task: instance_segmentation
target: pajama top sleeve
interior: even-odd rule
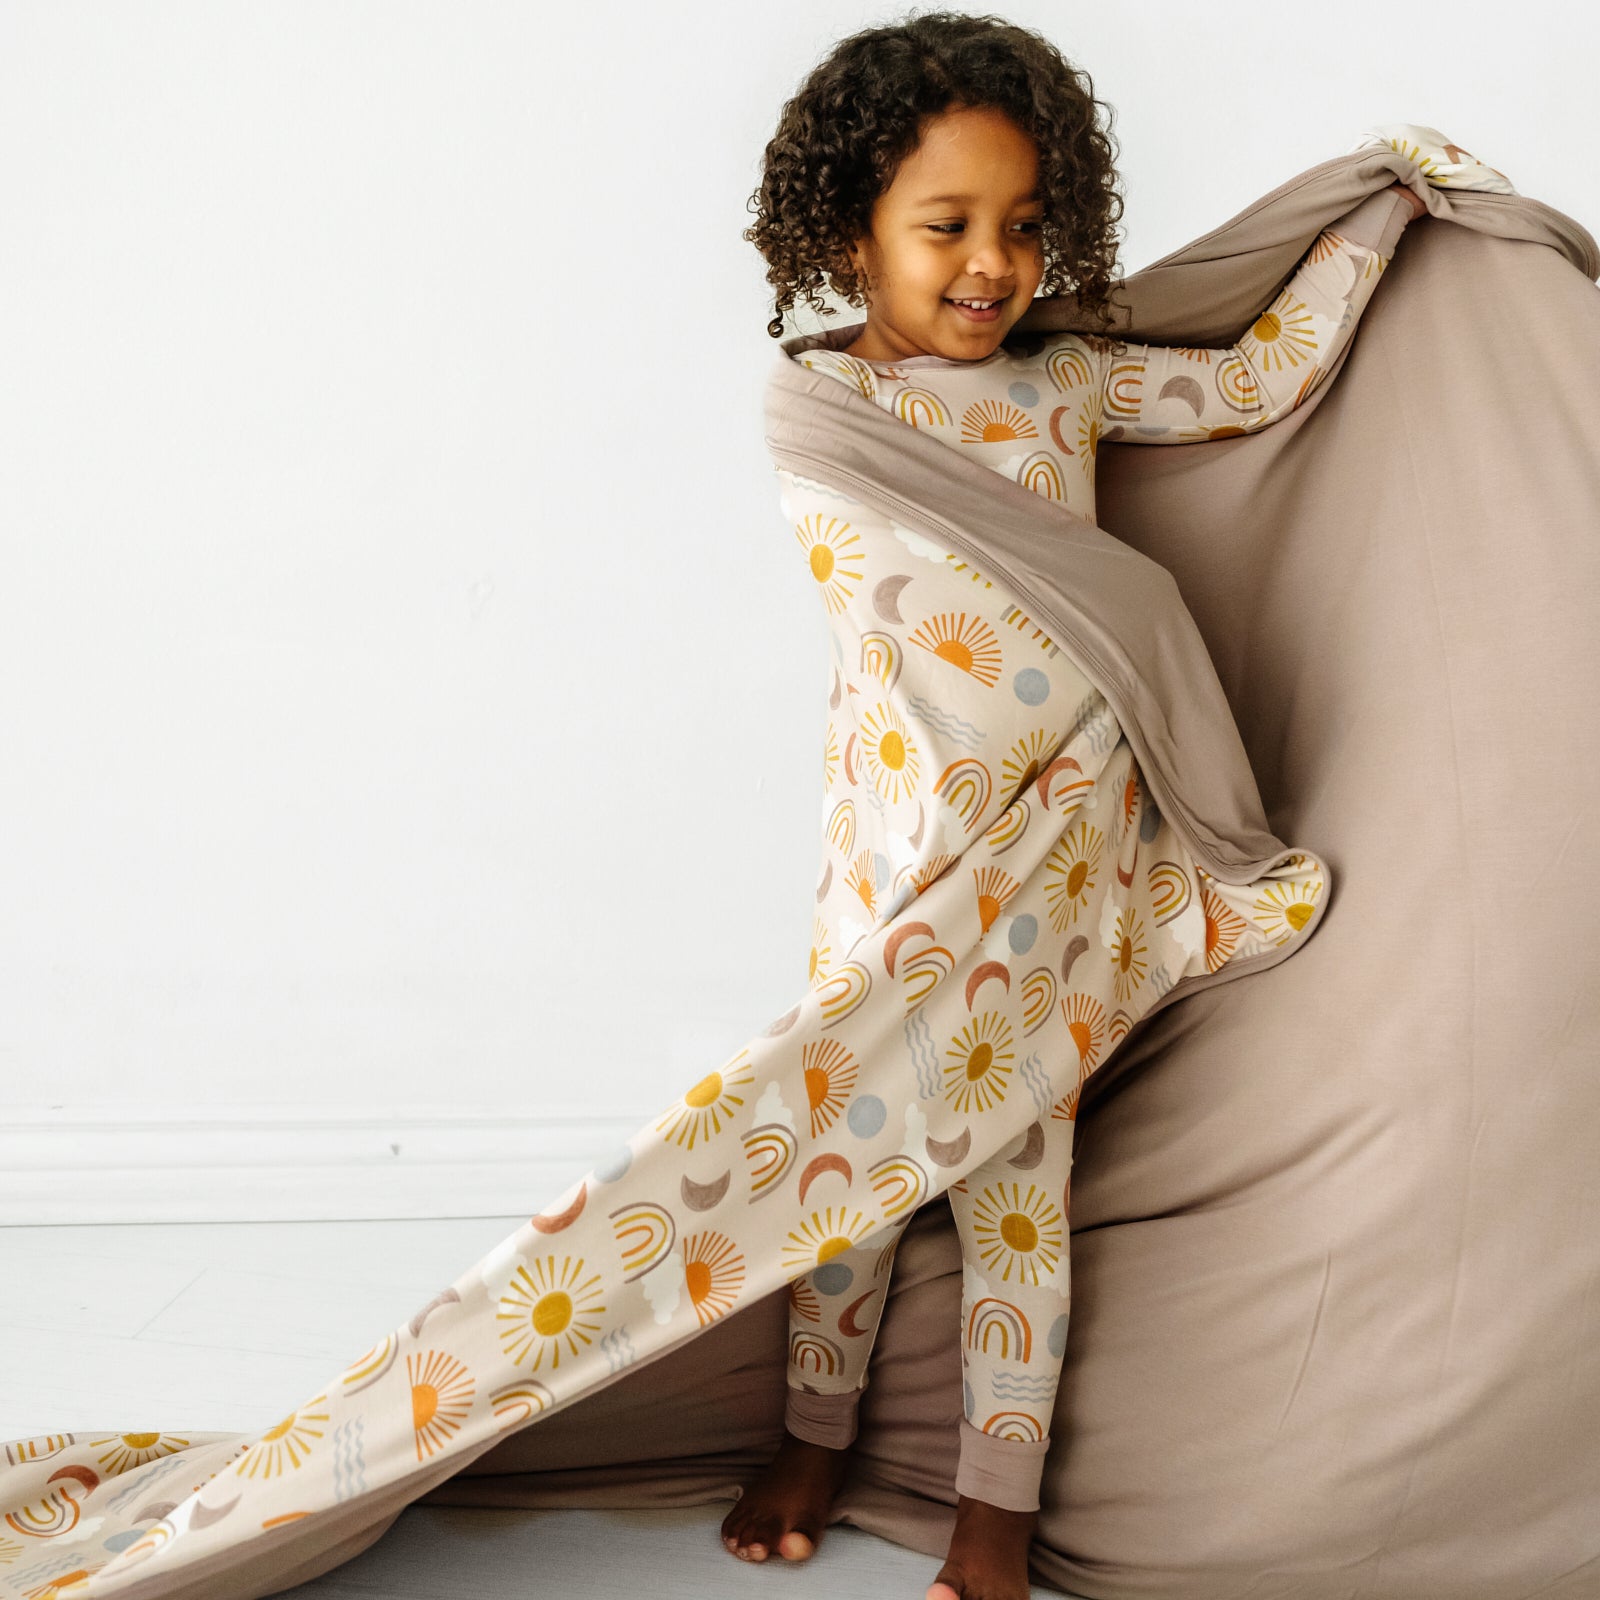
[[[1122,353],[1103,355],[1101,437],[1108,441],[1139,443],[1184,443],[1257,431],[1288,415],[1318,386],[1350,337],[1411,215],[1406,198],[1391,188],[1374,192],[1318,236],[1294,273],[1237,344],[1222,348],[1169,347],[1128,342]]]

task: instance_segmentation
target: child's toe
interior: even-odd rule
[[[784,1533],[778,1542],[778,1552],[786,1559],[792,1561],[801,1561],[810,1557],[815,1549],[816,1541],[807,1531],[796,1528]]]

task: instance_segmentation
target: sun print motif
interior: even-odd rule
[[[856,1080],[860,1067],[847,1048],[834,1039],[822,1038],[808,1044],[802,1048],[803,1076],[810,1113],[810,1133],[814,1139],[836,1121]]]
[[[1104,835],[1085,819],[1054,846],[1047,860],[1047,870],[1050,875],[1045,891],[1053,928],[1061,933],[1076,920],[1099,881],[1099,871],[1104,848]]]
[[[1239,351],[1263,371],[1272,371],[1297,366],[1314,355],[1318,348],[1313,315],[1309,307],[1285,290],[1271,306],[1261,314],[1239,343]]]
[[[1106,1031],[1106,1013],[1103,1005],[1090,994],[1078,992],[1062,998],[1060,1002],[1064,1019],[1078,1055],[1080,1083],[1087,1078],[1099,1062]]]
[[[1130,760],[1121,788],[1116,841],[1120,844],[1126,837],[1138,814],[1140,790],[1140,776],[1137,764]]]
[[[1248,926],[1244,919],[1235,912],[1207,882],[1202,889],[1202,908],[1205,919],[1205,957],[1208,974],[1216,972],[1230,959]]]
[[[864,547],[861,538],[848,523],[836,518],[817,513],[808,515],[795,524],[796,537],[805,553],[812,576],[820,588],[826,609],[831,615],[843,612],[863,578]]]
[[[820,917],[813,917],[813,939],[809,955],[808,983],[814,987],[827,978],[832,966],[832,950],[829,941],[829,929]]]
[[[788,1232],[782,1254],[786,1271],[795,1272],[806,1271],[820,1265],[851,1249],[874,1230],[872,1222],[863,1212],[843,1206],[836,1208],[830,1206],[823,1211],[813,1212],[799,1228]]]
[[[1014,898],[1021,887],[1020,882],[996,866],[974,870],[979,915],[982,932],[987,933],[1007,902]]]
[[[600,1273],[583,1274],[584,1260],[551,1254],[518,1264],[506,1289],[501,1293],[496,1318],[500,1340],[511,1360],[520,1365],[526,1358],[535,1372],[548,1360],[551,1369],[559,1369],[561,1354],[575,1355],[581,1346],[591,1344],[601,1325],[597,1317],[605,1311]]]
[[[693,1151],[697,1140],[705,1141],[720,1131],[744,1103],[744,1096],[734,1091],[754,1083],[754,1067],[742,1049],[738,1055],[720,1071],[709,1074],[687,1090],[681,1099],[654,1125],[664,1138]]]
[[[729,1313],[734,1306],[745,1277],[744,1258],[732,1240],[722,1233],[710,1230],[687,1237],[683,1242],[686,1289],[701,1327]]]
[[[962,613],[944,613],[922,622],[909,636],[909,641],[928,651],[991,689],[998,680],[1003,666],[1003,656],[994,631],[981,619]]]
[[[443,1351],[430,1350],[424,1353],[408,1354],[407,1361],[416,1458],[421,1461],[446,1448],[454,1435],[459,1433],[471,1408],[475,1386],[466,1366],[455,1357]]]
[[[959,1113],[974,1110],[980,1114],[1004,1099],[1014,1057],[1012,1029],[1002,1013],[986,1012],[976,1017],[951,1040],[946,1050],[947,1063],[943,1071],[945,1097]]]
[[[1000,1270],[1001,1281],[1037,1284],[1054,1274],[1063,1245],[1062,1213],[1041,1187],[1030,1183],[1024,1196],[1020,1182],[1002,1183],[985,1186],[972,1206],[973,1228],[985,1272]]]
[[[1068,451],[1076,460],[1090,485],[1094,484],[1097,453],[1102,431],[1102,422],[1098,405],[1092,405],[1075,411],[1075,445]]]
[[[862,717],[859,724],[863,753],[875,790],[893,805],[915,789],[921,770],[921,763],[917,748],[907,730],[907,725],[898,708],[891,703],[879,702]]]
[[[332,1415],[327,1409],[328,1399],[326,1393],[317,1395],[261,1435],[226,1470],[241,1478],[274,1478],[302,1467],[326,1433]]]
[[[154,1460],[188,1449],[192,1443],[187,1437],[161,1432],[119,1434],[91,1439],[88,1446],[96,1452],[96,1460],[103,1477],[116,1476],[143,1466]]]
[[[874,854],[869,848],[859,853],[851,864],[845,879],[846,887],[860,902],[867,915],[875,921],[877,916],[878,895]]]
[[[1139,988],[1148,972],[1148,946],[1145,938],[1143,921],[1131,906],[1115,907],[1108,900],[1107,909],[1112,915],[1112,932],[1106,942],[1112,956],[1113,984],[1117,999],[1126,1001]]]
[[[916,894],[920,896],[936,881],[952,869],[958,862],[960,858],[954,854],[943,853],[933,857],[913,871],[910,880]]]
[[[821,1303],[818,1294],[807,1278],[803,1276],[792,1280],[787,1287],[787,1303],[793,1318],[814,1323],[821,1322]]]
[[[1014,744],[1001,762],[1000,791],[1014,798],[1022,790],[1033,783],[1049,758],[1054,755],[1061,741],[1042,728],[1030,732]]]
[[[962,443],[989,443],[1038,438],[1038,430],[1026,413],[1013,404],[988,397],[971,405],[962,413]]]
[[[1299,934],[1314,914],[1324,882],[1320,876],[1313,876],[1298,883],[1282,882],[1270,884],[1254,903],[1257,924],[1276,945],[1282,945]]]

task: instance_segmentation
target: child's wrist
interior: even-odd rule
[[[1408,186],[1392,185],[1368,195],[1351,211],[1331,225],[1342,238],[1386,257],[1391,255],[1401,233],[1412,218],[1412,208],[1396,190]]]
[[[1407,221],[1413,220],[1428,209],[1426,203],[1411,185],[1397,180],[1387,192],[1393,193],[1405,202],[1407,210]]]

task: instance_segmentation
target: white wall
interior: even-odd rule
[[[739,236],[779,106],[836,37],[903,10],[815,0],[797,8],[451,3],[97,4],[4,0],[0,19],[0,1222],[499,1213],[535,1208],[803,994],[817,856],[826,628],[772,485],[759,408],[774,349],[760,258]],[[1538,197],[1600,229],[1591,115],[1595,14],[1553,2],[1411,11],[1378,4],[1008,5],[1003,13],[1053,36],[1115,107],[1126,192],[1124,270],[1169,252],[1381,121],[1436,125]]]

